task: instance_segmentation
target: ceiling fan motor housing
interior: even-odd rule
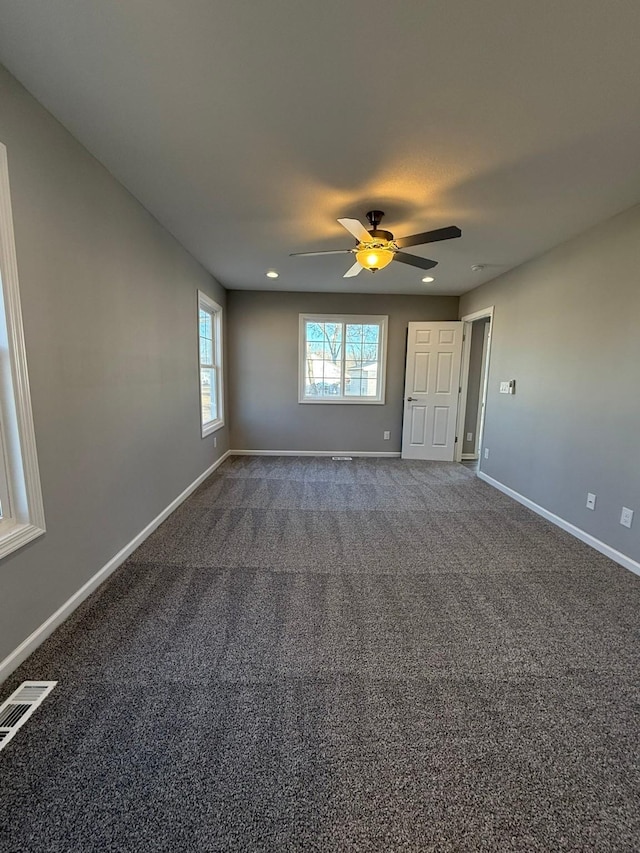
[[[387,242],[393,241],[393,234],[387,230],[379,229],[369,229],[369,234],[377,240],[381,240]]]

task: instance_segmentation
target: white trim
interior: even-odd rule
[[[0,541],[0,559],[5,557],[37,538],[46,532],[44,526],[42,526],[26,523],[21,524],[19,523],[12,526],[7,533],[2,534]]]
[[[484,426],[484,409],[486,405],[486,389],[488,378],[488,373],[487,368],[488,364],[487,351],[491,334],[491,323],[490,321],[484,325],[483,334],[483,340],[481,358],[481,367],[482,371],[475,432],[474,437],[474,454],[477,459],[479,457],[482,434]]]
[[[562,529],[635,574],[640,575],[640,563],[612,547],[532,501],[521,494],[484,473],[480,471],[476,475],[488,484],[502,492]]]
[[[260,450],[234,449],[229,451],[229,455],[281,456],[347,456],[370,457],[392,457],[397,458],[401,456],[400,452],[372,452],[339,450],[323,451],[314,450],[310,451],[286,450]]]
[[[462,458],[462,449],[464,442],[464,424],[466,413],[466,401],[468,390],[469,366],[471,350],[472,323],[476,320],[488,317],[490,321],[487,340],[486,360],[484,367],[484,375],[483,398],[480,402],[479,410],[482,419],[480,426],[476,431],[476,451],[479,459],[481,455],[482,437],[486,415],[486,401],[488,385],[488,375],[491,352],[491,346],[493,335],[494,313],[494,305],[460,317],[460,321],[465,324],[464,328],[465,340],[463,346],[461,368],[459,404],[456,431],[458,438],[454,460],[460,462]]]
[[[213,433],[224,427],[224,421],[217,419],[206,424],[202,426],[201,437],[204,438]]]
[[[49,637],[58,626],[64,622],[79,605],[123,563],[162,522],[208,477],[231,455],[232,451],[227,451],[195,480],[138,534],[59,608],[0,663],[0,684]]]
[[[461,457],[463,461],[478,461],[478,454],[470,453],[463,453]]]
[[[198,302],[197,317],[198,343],[198,380],[200,407],[201,437],[205,438],[224,426],[224,384],[223,345],[223,308],[203,291],[197,290]],[[215,378],[215,386],[213,390],[216,396],[216,409],[218,416],[213,420],[202,424],[202,392],[200,346],[200,309],[210,314],[212,320],[213,330],[214,363],[212,366]]]
[[[460,317],[460,320],[464,322],[473,322],[477,320],[486,317],[490,317],[493,321],[494,307],[493,305],[488,307],[466,315]]]
[[[0,274],[5,307],[7,340],[11,366],[11,378],[6,377],[6,384],[11,386],[11,400],[5,400],[3,433],[6,443],[4,448],[11,501],[11,517],[15,524],[1,540],[0,559],[46,531],[31,402],[22,316],[9,182],[7,148],[0,142]]]
[[[363,397],[355,397],[351,398],[345,397],[338,397],[335,399],[331,399],[328,397],[315,399],[307,398],[298,400],[298,403],[306,405],[307,404],[317,405],[318,404],[349,405],[384,405],[386,401],[377,399],[367,399]]]
[[[456,427],[456,436],[457,440],[455,448],[454,461],[459,462],[465,457],[462,451],[464,443],[464,431],[466,415],[466,406],[470,365],[470,358],[472,335],[472,324],[464,321],[463,326],[463,341],[461,359],[461,366],[459,384],[458,403]]]
[[[388,315],[359,315],[337,314],[299,313],[298,377],[298,404],[384,405],[386,396],[387,337],[388,333]],[[380,329],[380,339],[378,345],[378,365],[379,373],[378,394],[374,397],[354,396],[346,395],[333,398],[326,397],[314,398],[305,396],[306,379],[305,375],[306,353],[306,337],[305,326],[307,321],[322,323],[331,322],[345,324],[363,324],[378,325]],[[344,375],[341,381],[346,381]]]

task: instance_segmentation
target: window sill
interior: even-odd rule
[[[314,404],[349,405],[384,405],[385,401],[377,399],[369,399],[359,398],[347,399],[343,398],[335,399],[324,398],[320,399],[315,399],[305,398],[297,400],[299,404]]]
[[[204,438],[210,435],[218,430],[224,426],[224,419],[217,419],[206,424],[202,425],[201,435],[203,439]]]
[[[9,555],[46,532],[46,528],[29,523],[13,523],[4,521],[0,523],[0,559]]]

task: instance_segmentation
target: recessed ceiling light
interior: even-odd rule
[[[422,282],[429,283],[434,281],[435,280],[434,277],[430,276],[426,276],[422,278]]]
[[[278,278],[279,274],[275,271],[271,270],[266,273],[266,276],[273,279]]]

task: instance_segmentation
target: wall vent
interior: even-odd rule
[[[0,707],[0,750],[4,748],[20,728],[26,722],[36,709],[49,694],[56,685],[57,681],[25,681]]]

